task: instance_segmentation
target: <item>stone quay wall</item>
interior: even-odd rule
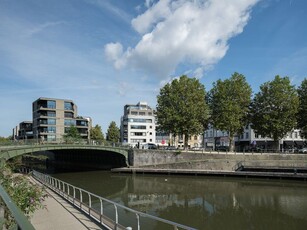
[[[186,169],[209,170],[221,170],[234,171],[241,165],[255,167],[302,167],[307,168],[307,154],[283,154],[261,153],[241,153],[209,152],[197,152],[154,150],[144,150],[132,149],[129,153],[129,163],[131,167],[137,167],[169,169]]]

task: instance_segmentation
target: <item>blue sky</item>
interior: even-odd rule
[[[0,136],[9,136],[16,125],[25,120],[32,120],[32,102],[41,97],[71,99],[77,104],[79,115],[92,117],[94,125],[99,123],[105,133],[109,124],[113,120],[119,125],[124,105],[146,100],[152,107],[156,107],[156,97],[161,87],[170,80],[183,74],[199,78],[208,91],[216,80],[230,77],[235,71],[244,74],[256,93],[262,83],[273,79],[275,75],[289,76],[293,84],[299,85],[307,75],[307,0],[210,0],[165,0],[159,1],[145,0],[0,0],[0,125]]]

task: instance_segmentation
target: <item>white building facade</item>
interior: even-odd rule
[[[154,111],[146,102],[140,102],[135,105],[129,104],[124,106],[124,114],[121,119],[121,128],[120,126],[121,134],[121,143],[129,145],[132,147],[139,146],[139,147],[147,143],[155,143],[156,139],[156,134],[155,127],[156,129]]]
[[[272,138],[265,137],[258,134],[251,128],[251,125],[247,125],[243,130],[243,133],[234,137],[235,146],[235,150],[238,151],[264,150],[272,150],[275,148],[276,144]],[[204,139],[205,147],[215,149],[220,146],[224,146],[229,147],[229,136],[227,132],[215,129],[212,125],[204,132]],[[299,129],[294,129],[293,131],[288,133],[285,137],[279,140],[279,146],[281,151],[293,151],[301,148],[306,145],[306,139],[301,137],[301,133]]]

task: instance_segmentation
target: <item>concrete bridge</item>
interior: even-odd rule
[[[38,152],[50,151],[71,150],[71,151],[76,150],[92,150],[97,150],[101,152],[101,154],[104,154],[104,152],[111,152],[115,154],[119,154],[123,156],[125,159],[127,165],[129,165],[128,156],[129,149],[128,148],[120,147],[115,147],[96,145],[90,145],[70,144],[49,144],[44,145],[29,145],[7,146],[0,146],[0,157],[1,165],[6,161],[15,157],[20,156],[26,154]]]

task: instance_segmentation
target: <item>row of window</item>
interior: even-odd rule
[[[152,119],[148,119],[136,118],[127,118],[122,121],[127,122],[143,123],[152,123],[153,121]]]
[[[152,112],[147,112],[147,115],[146,112],[144,112],[138,111],[140,112],[136,111],[131,111],[130,113],[131,115],[135,115],[146,116],[144,115],[152,116]]]
[[[130,135],[133,136],[146,136],[146,132],[131,132]],[[152,135],[152,132],[149,132],[149,135]]]
[[[56,127],[54,126],[49,126],[45,128],[41,128],[40,127],[39,132],[46,133],[56,133]]]
[[[86,121],[79,120],[77,121],[73,119],[64,119],[64,125],[67,126],[88,126],[88,122]],[[41,119],[37,122],[39,122],[39,124],[52,125],[56,125],[56,119],[52,119],[50,118],[48,119]]]
[[[133,129],[146,129],[146,126],[144,125],[131,125],[130,128]],[[149,126],[149,129],[152,129],[152,126]]]
[[[47,108],[54,109],[56,109],[56,101],[52,100],[48,100],[47,103]],[[73,110],[73,103],[71,102],[64,102],[64,109],[67,110]]]
[[[42,119],[38,120],[39,125],[40,124],[51,125],[56,125],[56,119]]]
[[[146,143],[146,139],[131,139],[131,141],[129,142],[134,143]],[[150,139],[149,142],[152,142],[152,139]]]

